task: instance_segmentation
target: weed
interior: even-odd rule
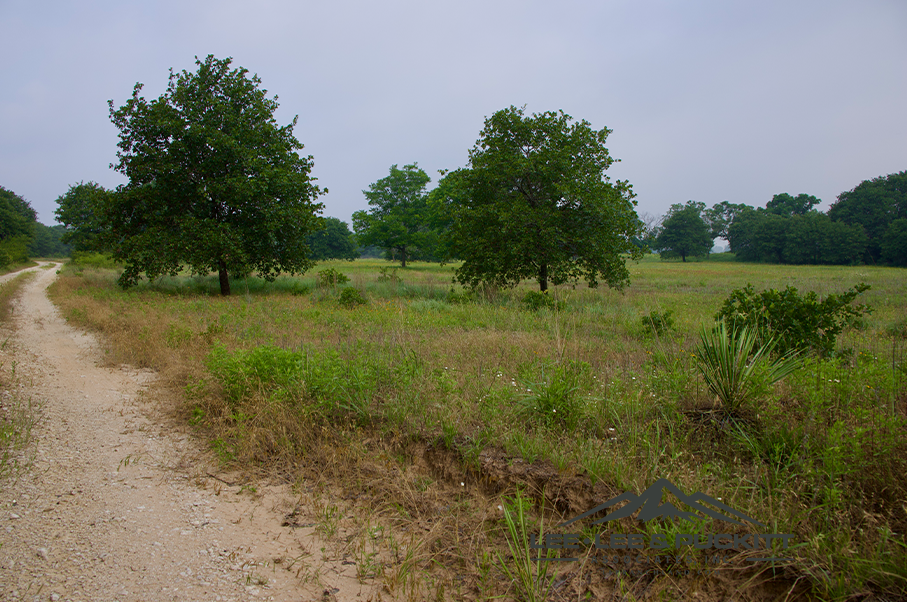
[[[328,268],[318,272],[318,278],[317,282],[319,287],[326,288],[335,288],[339,285],[344,284],[349,282],[349,277],[334,268]]]
[[[668,310],[661,312],[652,310],[648,315],[642,317],[640,320],[644,333],[651,335],[663,335],[674,328],[673,310]]]

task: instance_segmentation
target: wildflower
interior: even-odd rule
[[[462,482],[460,483],[461,487],[465,486],[465,484],[466,483]]]

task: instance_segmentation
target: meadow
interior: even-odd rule
[[[703,262],[663,262],[651,256],[630,265],[631,285],[623,290],[560,286],[541,299],[528,281],[515,290],[464,290],[451,282],[455,266],[415,263],[403,270],[386,261],[325,262],[303,276],[233,281],[233,297],[220,298],[216,276],[165,278],[124,291],[115,286],[116,268],[89,260],[67,264],[50,293],[69,321],[103,333],[108,361],[153,368],[171,397],[173,415],[192,424],[222,464],[322,491],[327,500],[320,507],[328,535],[338,516],[360,521],[364,535],[357,545],[364,578],[382,578],[393,596],[423,600],[428,594],[459,599],[582,597],[618,592],[632,599],[681,599],[695,590],[708,597],[849,599],[870,595],[907,596],[907,437],[907,372],[907,271],[894,268],[749,265],[718,254]],[[700,330],[714,326],[716,313],[731,291],[752,283],[756,290],[791,286],[823,296],[845,292],[863,282],[871,286],[857,300],[873,310],[839,336],[833,356],[804,355],[798,368],[774,386],[758,372],[752,397],[732,414],[723,410],[697,370]],[[716,520],[669,518],[656,525],[625,518],[608,523],[610,533],[634,534],[642,528],[667,533],[791,534],[787,549],[772,549],[780,561],[753,562],[764,550],[725,550],[718,573],[675,577],[668,571],[607,575],[595,567],[619,568],[630,556],[613,557],[589,544],[571,552],[581,562],[519,562],[539,553],[525,538],[625,492],[639,493],[663,478],[687,493],[702,492],[765,525],[729,525]],[[664,567],[703,567],[714,561],[714,551],[675,545],[634,554]]]

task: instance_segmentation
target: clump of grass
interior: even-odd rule
[[[640,320],[643,330],[646,334],[653,335],[663,335],[674,328],[673,310],[668,310],[661,312],[652,310],[648,315],[643,316]]]

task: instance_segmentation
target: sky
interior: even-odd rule
[[[390,166],[417,163],[437,182],[438,170],[465,167],[487,117],[513,104],[529,113],[560,110],[597,128],[611,129],[607,145],[616,162],[607,175],[632,183],[640,214],[663,215],[672,204],[695,200],[710,206],[723,200],[763,207],[778,192],[813,194],[822,200],[822,210],[863,180],[907,170],[907,3],[902,0],[761,0],[563,0],[558,3],[529,0],[387,1],[230,0],[76,1],[0,0],[0,184],[28,200],[44,225],[55,224],[56,199],[75,183],[93,181],[112,189],[126,180],[114,170],[119,132],[110,121],[107,100],[123,106],[139,81],[148,100],[164,93],[170,69],[196,71],[195,57],[227,58],[261,77],[263,88],[281,104],[275,117],[282,126],[298,116],[295,133],[313,159],[318,185],[329,188],[323,214],[349,222],[352,212],[369,207],[361,191],[389,173]]]

